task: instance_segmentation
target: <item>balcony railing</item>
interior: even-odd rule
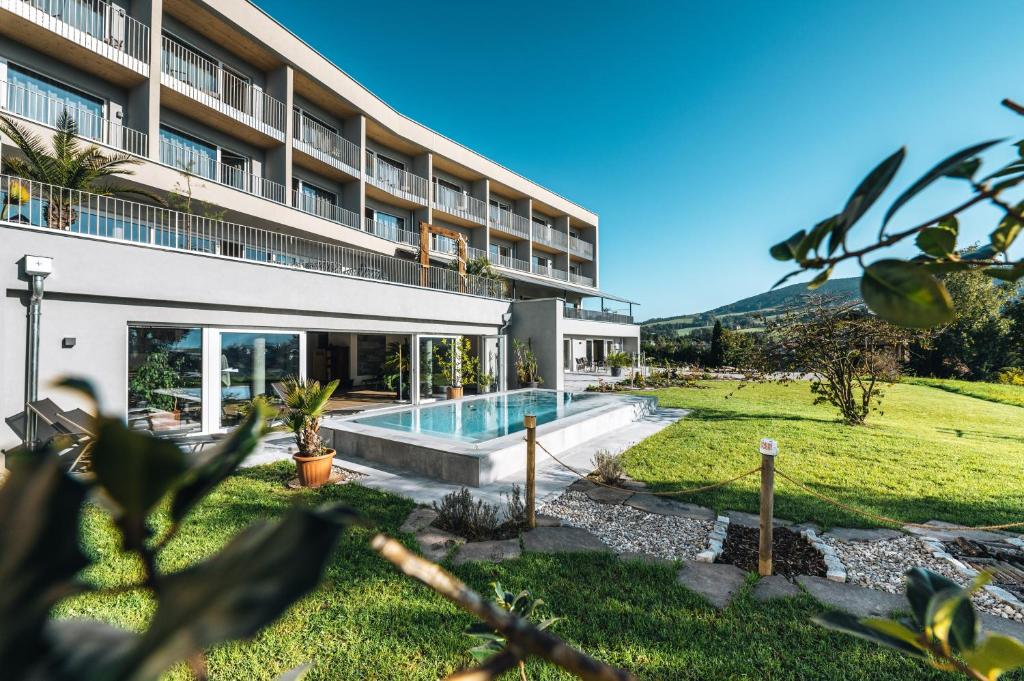
[[[577,237],[571,236],[569,238],[569,247],[571,253],[588,259],[593,259],[593,244],[585,241]]]
[[[293,113],[293,135],[296,147],[327,164],[358,176],[360,168],[360,154],[359,147],[332,130],[305,115],[300,108],[294,108]]]
[[[428,195],[428,181],[424,178],[410,173],[380,159],[371,151],[367,150],[365,171],[367,182],[395,196],[419,203],[426,204]]]
[[[557,268],[551,265],[542,265],[535,262],[532,268],[533,273],[564,281],[568,280],[568,272]]]
[[[63,37],[100,52],[109,49],[145,64],[149,64],[149,27],[127,14],[124,9],[101,0],[22,0],[18,2],[6,0],[3,4],[11,6],[16,11],[22,8],[32,8],[38,11],[37,15],[27,17]]]
[[[215,159],[162,137],[160,141],[160,161],[164,164],[205,179],[283,204],[286,200],[286,188],[281,184],[253,174],[238,167],[216,161]]]
[[[594,279],[588,276],[570,272],[569,275],[569,281],[572,283],[590,287],[593,287],[594,283]]]
[[[458,242],[454,239],[438,234],[430,234],[430,250],[437,253],[454,256],[458,256]]]
[[[528,218],[494,206],[490,206],[490,223],[492,227],[498,228],[507,233],[513,234],[524,239],[529,239],[530,233],[530,221]]]
[[[364,219],[364,231],[393,242],[414,247],[419,247],[419,233],[411,230],[407,230],[392,223],[374,220],[366,216]]]
[[[245,80],[227,71],[217,64],[163,35],[162,46],[162,74],[187,86],[191,90],[184,92],[194,98],[270,136],[281,139],[286,123],[286,107],[283,103]]]
[[[360,222],[358,214],[335,203],[294,189],[292,193],[293,206],[303,212],[320,217],[339,224],[355,229],[360,229]]]
[[[434,183],[433,188],[433,208],[481,224],[486,224],[487,206],[484,202],[463,192],[456,191],[448,187]]]
[[[592,321],[608,322],[626,324],[634,324],[633,317],[630,315],[606,311],[600,311],[577,308],[567,304],[564,308],[564,317],[568,318]]]
[[[533,240],[554,247],[567,248],[568,244],[567,235],[548,226],[539,224],[535,222],[532,225]]]
[[[124,126],[111,120],[98,116],[94,112],[71,105],[68,102],[25,87],[17,83],[0,81],[0,88],[5,94],[5,104],[2,108],[5,112],[52,128],[56,127],[62,112],[67,111],[76,126],[78,136],[90,142],[95,142],[119,149],[132,154],[144,157],[148,155],[148,134]]]
[[[209,255],[342,276],[507,300],[506,284],[472,275],[463,278],[447,268],[429,268],[425,276],[418,262],[355,249],[337,244],[317,241],[108,196],[75,191],[0,174],[0,225],[58,230],[85,236],[177,251]]]

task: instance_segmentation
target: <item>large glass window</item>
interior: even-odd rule
[[[213,96],[219,96],[220,89],[218,73],[219,69],[217,60],[205,54],[173,35],[163,32],[162,57],[164,71],[175,78]]]
[[[373,221],[370,231],[378,236],[394,241],[398,240],[399,231],[405,229],[405,219],[401,217],[373,209],[367,208],[367,214]]]
[[[238,424],[242,418],[240,408],[256,396],[265,395],[275,399],[280,385],[286,378],[300,376],[300,354],[299,335],[293,333],[231,332],[221,332],[220,383],[221,400],[221,427]]]
[[[448,337],[419,337],[419,394],[421,399],[438,398],[444,396],[447,383],[442,374],[441,365],[448,361],[450,343],[452,339]]]
[[[161,163],[184,170],[195,175],[213,180],[217,179],[216,169],[218,152],[216,146],[194,137],[165,126],[160,126],[160,157]]]
[[[156,432],[189,432],[202,430],[202,334],[200,328],[175,328],[134,326],[129,328],[128,355],[128,422],[131,427]]]
[[[56,125],[63,111],[67,110],[76,124],[79,135],[87,139],[101,140],[103,133],[104,100],[90,95],[48,78],[17,66],[10,64],[8,68],[8,76],[6,108],[18,115],[52,127]]]

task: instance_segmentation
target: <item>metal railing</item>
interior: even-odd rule
[[[593,259],[593,244],[592,244],[574,236],[569,236],[569,246],[570,252],[576,255],[584,257],[588,259]]]
[[[548,226],[534,222],[532,225],[532,234],[534,240],[551,246],[564,248],[568,248],[568,242],[567,235]]]
[[[188,173],[227,186],[282,204],[286,202],[286,188],[281,184],[253,174],[235,166],[219,162],[213,158],[165,138],[160,139],[160,162]]]
[[[31,90],[17,83],[0,81],[0,88],[5,93],[5,98],[0,104],[5,112],[52,128],[56,127],[62,113],[66,110],[74,122],[78,136],[88,141],[104,144],[132,154],[144,157],[148,155],[148,134],[127,127],[98,115],[91,111],[71,105],[67,102],[38,91]]]
[[[209,98],[225,105],[236,113],[235,117],[257,128],[267,126],[279,132],[284,132],[286,123],[286,109],[285,104],[249,82],[229,72],[217,64],[163,35],[161,68],[162,73],[183,83]]]
[[[305,213],[317,216],[354,229],[360,229],[360,222],[358,214],[341,206],[334,202],[304,193],[293,189],[292,196],[293,202],[292,206]]]
[[[414,247],[419,247],[419,233],[411,230],[407,230],[389,222],[379,221],[366,217],[364,220],[364,230],[366,232],[393,242]]]
[[[442,254],[458,256],[458,243],[455,239],[439,234],[430,234],[430,250]]]
[[[114,197],[76,191],[0,174],[0,225],[59,230],[84,236],[127,242],[139,245],[275,265],[303,270],[507,300],[505,283],[472,275],[461,278],[458,273],[444,268],[430,268],[425,272],[418,263],[395,257],[223,221]]]
[[[460,192],[433,182],[433,207],[444,212],[481,224],[486,224],[487,204],[465,192]]]
[[[505,232],[519,236],[525,239],[529,239],[530,233],[530,221],[528,218],[494,206],[490,206],[490,223],[492,227],[498,228]]]
[[[293,111],[293,137],[303,151],[337,168],[340,164],[358,173],[360,169],[360,154],[358,146],[322,124],[308,117],[300,108],[296,107]]]
[[[598,311],[574,307],[570,305],[565,305],[563,317],[584,320],[619,323],[626,324],[634,324],[633,317],[630,315],[606,311]]]
[[[569,282],[589,287],[593,287],[594,283],[594,279],[588,276],[570,272],[569,275]]]
[[[41,22],[48,29],[88,47],[88,41],[82,39],[82,33],[130,57],[149,64],[149,27],[127,14],[124,9],[101,0],[23,0],[24,4],[31,6],[46,15]]]
[[[420,203],[426,203],[428,195],[428,182],[425,178],[412,174],[378,158],[374,152],[367,150],[365,172],[366,178],[369,183],[396,196]]]

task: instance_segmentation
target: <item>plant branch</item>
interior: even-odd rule
[[[521,664],[523,655],[520,651],[510,646],[489,658],[475,668],[459,671],[448,676],[445,681],[492,681]]]

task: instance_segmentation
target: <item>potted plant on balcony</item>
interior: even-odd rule
[[[479,369],[479,359],[473,355],[469,338],[463,336],[456,339],[442,341],[441,345],[442,351],[438,353],[437,363],[441,378],[446,386],[446,395],[448,399],[459,399],[463,397],[465,383],[472,383],[476,381]]]
[[[606,361],[611,370],[611,376],[616,377],[621,376],[623,369],[632,365],[632,358],[626,352],[613,352],[607,356]]]
[[[520,386],[533,389],[538,388],[543,381],[542,377],[539,375],[538,362],[536,357],[529,342],[523,343],[517,339],[513,339],[513,348],[515,367]]]
[[[302,486],[311,487],[318,487],[327,482],[330,477],[335,450],[326,447],[319,434],[320,423],[329,400],[340,382],[335,379],[323,387],[318,381],[292,378],[285,381],[285,405],[284,424],[294,435],[298,452],[292,456],[296,464],[299,481]]]

